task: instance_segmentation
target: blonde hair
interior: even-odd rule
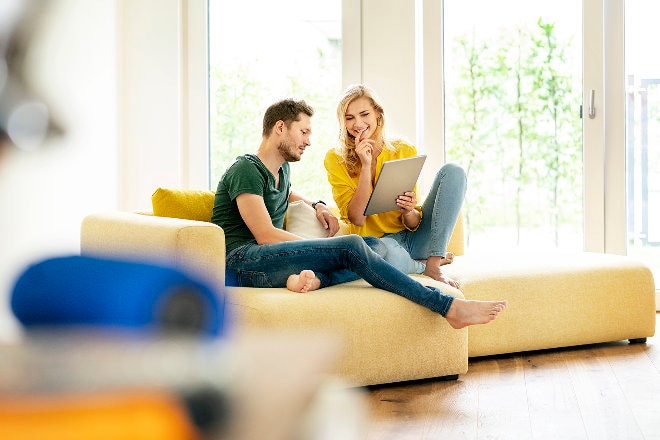
[[[354,177],[360,174],[361,167],[361,163],[355,149],[355,137],[349,133],[346,125],[345,116],[348,106],[354,101],[359,98],[364,97],[368,98],[373,108],[378,114],[378,122],[376,130],[374,134],[376,141],[382,143],[383,147],[392,150],[396,149],[385,139],[384,132],[385,115],[383,107],[379,103],[373,90],[366,86],[362,85],[353,85],[346,90],[340,100],[337,109],[337,117],[340,128],[338,142],[336,149],[337,154],[341,157],[350,175]]]

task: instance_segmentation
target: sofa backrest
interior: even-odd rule
[[[214,203],[214,192],[209,190],[180,189],[158,188],[152,195],[152,202],[153,216],[168,217],[202,221],[210,222]],[[312,226],[317,223],[314,218],[302,220],[299,216],[315,215],[311,209],[307,210],[298,208],[294,210],[290,209],[287,215],[288,219],[286,223],[298,226],[297,230],[292,230],[285,224],[285,228],[305,238],[311,238],[323,235],[323,231]],[[447,249],[457,255],[464,255],[464,232],[462,214],[458,219]],[[340,233],[344,233],[348,228],[342,228]],[[338,214],[336,208],[331,207],[334,213]]]

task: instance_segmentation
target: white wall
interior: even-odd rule
[[[53,255],[72,254],[79,252],[79,230],[81,218],[89,212],[115,208],[117,204],[117,184],[116,53],[115,2],[111,0],[59,0],[49,2],[45,21],[35,33],[30,46],[29,70],[31,79],[49,103],[52,111],[66,130],[65,137],[51,141],[36,153],[9,151],[0,160],[0,291],[0,339],[14,328],[13,318],[5,306],[16,276],[31,262]]]
[[[206,24],[206,0],[48,0],[43,24],[35,32],[30,45],[29,76],[66,130],[65,137],[51,141],[35,154],[12,151],[0,160],[0,234],[0,340],[17,327],[6,305],[15,279],[29,263],[48,257],[79,253],[79,225],[86,214],[101,211],[150,209],[150,195],[159,186],[208,188],[207,144],[208,130]]]
[[[206,1],[200,0],[119,0],[118,17],[119,37],[119,156],[121,165],[118,194],[120,210],[150,209],[151,195],[158,186],[203,189],[208,189],[208,97],[206,25]]]

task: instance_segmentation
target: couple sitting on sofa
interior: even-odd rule
[[[362,216],[376,173],[377,157],[398,158],[397,154],[414,154],[414,148],[404,144],[393,146],[382,141],[383,112],[363,85],[350,89],[340,105],[340,117],[345,139],[351,143],[343,162],[335,152],[329,152],[326,160],[335,198],[347,202],[340,210],[349,220],[352,234],[334,237],[339,228],[339,221],[321,201],[313,202],[291,189],[289,162],[298,161],[310,141],[312,108],[303,101],[284,100],[271,105],[264,115],[262,141],[256,154],[247,154],[240,157],[230,166],[219,182],[215,197],[212,220],[224,230],[226,242],[226,265],[235,275],[238,286],[261,287],[285,287],[301,293],[362,278],[375,287],[395,293],[442,315],[455,328],[490,322],[506,307],[506,301],[470,301],[448,295],[433,287],[425,286],[406,275],[412,272],[422,273],[457,287],[457,283],[443,276],[440,266],[451,262],[453,256],[444,252],[459,211],[465,189],[465,174],[456,166],[446,166],[438,173],[430,201],[420,210],[414,192],[407,192],[396,201],[400,209],[373,219]],[[301,200],[315,208],[317,218],[328,233],[327,238],[305,240],[284,230],[283,225],[288,204]],[[436,213],[437,200],[446,197],[456,199],[456,193],[461,199],[443,207],[444,214]],[[430,242],[443,246],[421,256],[413,250]],[[384,241],[373,235],[379,226],[389,235]],[[357,182],[357,187],[350,196],[347,191],[352,182]],[[430,222],[422,222],[422,216],[430,217]],[[411,246],[411,251],[406,250],[400,243]],[[458,181],[458,185],[448,185],[449,181]],[[413,257],[426,260],[424,264]],[[400,231],[395,231],[397,221]]]

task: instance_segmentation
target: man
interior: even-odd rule
[[[262,141],[256,154],[247,154],[240,157],[229,167],[219,182],[216,193],[212,221],[222,227],[225,233],[227,270],[235,277],[235,285],[255,287],[285,287],[301,293],[353,280],[361,277],[375,287],[400,295],[444,316],[454,328],[486,323],[494,319],[506,306],[506,301],[469,301],[444,294],[437,288],[425,286],[393,267],[379,255],[384,246],[378,238],[353,235],[334,237],[339,228],[337,218],[330,212],[322,201],[314,202],[291,189],[289,162],[299,161],[305,150],[310,144],[312,108],[306,102],[287,99],[271,105],[264,114]],[[328,232],[328,238],[304,239],[282,229],[288,203],[302,200],[315,208],[318,220]]]

